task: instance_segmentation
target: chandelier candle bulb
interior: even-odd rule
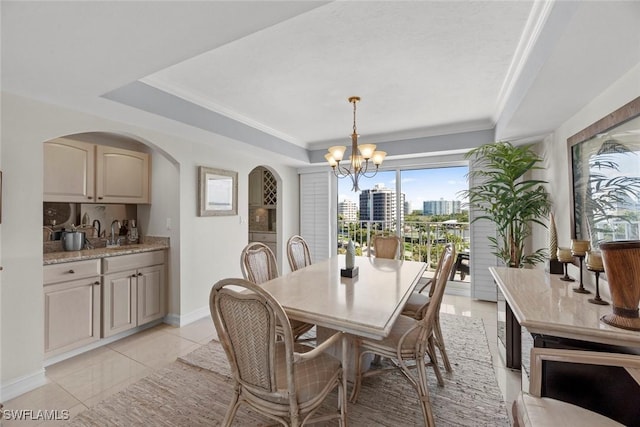
[[[360,153],[365,160],[367,160],[371,159],[375,151],[376,147],[376,145],[372,144],[363,144],[359,146],[359,149]]]
[[[383,161],[386,156],[387,153],[383,151],[375,151],[373,154],[373,163],[377,166],[379,166]]]
[[[346,146],[333,146],[328,148],[328,150],[333,159],[337,162],[340,162],[343,158],[344,154],[346,150]]]

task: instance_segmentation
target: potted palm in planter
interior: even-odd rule
[[[508,142],[500,141],[483,145],[468,152],[466,157],[475,160],[474,170],[469,175],[478,178],[481,183],[462,193],[468,200],[469,207],[481,213],[472,222],[482,219],[487,219],[495,224],[497,233],[496,237],[488,237],[495,255],[510,267],[522,267],[526,265],[534,265],[545,260],[546,252],[543,248],[535,250],[530,253],[525,253],[525,243],[532,233],[532,224],[537,223],[547,228],[543,220],[549,215],[551,203],[544,185],[546,181],[525,178],[527,172],[541,168],[540,163],[544,160],[529,146],[515,146]]]

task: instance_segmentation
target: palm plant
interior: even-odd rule
[[[546,181],[524,178],[527,172],[541,168],[540,163],[544,160],[529,146],[515,146],[508,142],[500,141],[483,145],[468,152],[466,157],[474,159],[476,165],[468,175],[479,178],[479,184],[462,193],[468,200],[469,207],[481,213],[472,222],[482,219],[489,220],[496,225],[497,237],[488,237],[495,255],[509,267],[522,267],[526,265],[534,265],[545,260],[546,252],[543,248],[525,254],[525,241],[531,236],[533,222],[547,228],[543,220],[550,213],[550,200],[544,185]]]

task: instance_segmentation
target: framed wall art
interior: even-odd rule
[[[199,168],[199,216],[222,216],[237,215],[237,172],[201,166]]]

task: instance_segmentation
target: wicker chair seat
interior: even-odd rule
[[[429,302],[430,297],[421,293],[413,292],[409,299],[407,301],[403,309],[402,313],[403,315],[412,317],[417,319],[421,319],[424,313],[424,310]]]
[[[411,356],[415,355],[416,342],[419,338],[420,329],[416,327],[419,322],[410,316],[400,315],[397,319],[388,336],[381,340],[380,341],[374,340],[367,341],[367,348],[379,350],[389,349],[389,351],[395,354],[400,340],[407,332],[410,328],[414,328],[404,339],[402,349],[404,353],[405,349]]]
[[[316,358],[299,362],[294,365],[294,373],[296,390],[299,404],[303,407],[305,402],[316,399],[320,396],[324,396],[326,388],[334,386],[336,379],[340,373],[340,368],[341,364],[339,360],[328,354],[322,354]],[[278,343],[276,350],[276,384],[278,389],[283,391],[281,399],[274,395],[263,396],[263,398],[272,402],[282,404],[287,404],[289,399],[286,394],[288,386],[287,384],[285,351],[285,347],[284,343]],[[297,353],[302,353],[313,350],[312,347],[296,344],[295,349]]]

